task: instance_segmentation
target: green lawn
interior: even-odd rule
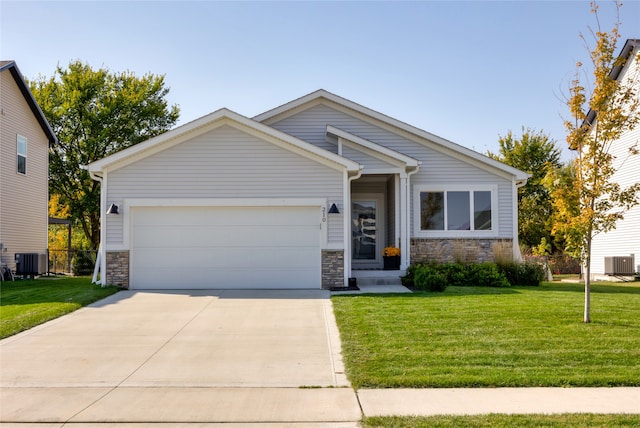
[[[401,428],[454,428],[463,427],[486,428],[510,428],[514,427],[527,428],[534,428],[545,427],[552,428],[575,427],[604,427],[611,428],[634,427],[640,426],[640,415],[567,414],[559,415],[494,415],[464,416],[405,417],[380,417],[364,418],[362,427]]]
[[[0,338],[7,337],[80,308],[117,292],[120,289],[113,287],[102,287],[98,285],[92,285],[89,277],[75,277],[73,278],[47,278],[32,280],[19,280],[0,283]]]
[[[400,295],[339,295],[332,298],[341,336],[343,353],[347,374],[354,387],[481,387],[572,386],[640,386],[640,284],[606,285],[596,284],[592,286],[592,324],[582,323],[583,295],[582,284],[544,283],[539,287],[519,287],[500,289],[473,287],[449,287],[444,293],[420,293]]]

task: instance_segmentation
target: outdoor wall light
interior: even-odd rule
[[[333,203],[330,208],[328,212],[330,214],[338,214],[340,213],[338,208],[335,203]]]
[[[114,204],[111,204],[106,212],[108,214],[119,214],[118,209],[118,205]]]

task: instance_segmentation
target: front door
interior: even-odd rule
[[[356,269],[378,269],[382,268],[382,247],[384,239],[384,199],[382,195],[354,195],[352,202],[351,216],[352,246],[352,266]]]

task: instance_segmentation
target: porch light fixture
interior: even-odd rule
[[[328,212],[330,214],[338,214],[340,213],[338,208],[335,203],[333,203],[330,208]]]
[[[118,209],[118,205],[114,204],[111,204],[106,212],[108,214],[119,214]]]

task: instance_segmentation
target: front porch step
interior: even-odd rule
[[[399,270],[387,271],[383,270],[353,270],[351,275],[357,279],[357,286],[378,285],[401,285],[400,276],[405,276],[405,270]]]

